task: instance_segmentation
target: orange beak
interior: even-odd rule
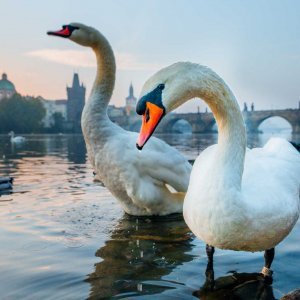
[[[163,108],[161,108],[154,104],[149,102],[146,102],[146,108],[145,112],[142,116],[142,124],[139,136],[136,145],[139,150],[141,150],[144,146],[153,133],[160,121],[164,115],[165,112]]]

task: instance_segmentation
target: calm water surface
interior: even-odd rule
[[[205,270],[207,261],[204,244],[192,235],[181,217],[177,215],[161,218],[136,218],[125,215],[116,201],[105,187],[93,181],[92,169],[86,159],[85,145],[81,135],[28,135],[23,145],[11,145],[8,136],[0,136],[0,176],[10,175],[15,178],[13,194],[0,196],[0,299],[103,299],[113,297],[117,299],[125,298],[144,299],[195,299],[193,293],[203,287],[205,280]],[[271,288],[252,281],[234,290],[245,299],[277,299],[287,292],[300,287],[300,227],[299,221],[292,233],[277,247],[275,260],[273,264],[274,282]],[[215,279],[220,291],[214,293],[201,289],[201,299],[231,299],[224,296],[232,292],[232,272],[237,272],[236,277],[243,277],[243,273],[251,273],[260,271],[263,264],[263,253],[251,253],[215,250]],[[190,159],[194,159],[207,146],[216,142],[217,134],[204,134],[202,135],[166,135],[161,137],[177,148]],[[260,146],[269,138],[268,134],[249,136],[249,147]],[[289,139],[299,143],[300,137],[281,134]]]

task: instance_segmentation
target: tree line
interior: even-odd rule
[[[24,97],[19,94],[14,94],[11,98],[7,99],[2,99],[0,102],[0,133],[7,133],[13,131],[19,133],[33,133],[42,132],[44,128],[42,121],[46,113],[46,111],[42,102],[40,99],[33,97]]]

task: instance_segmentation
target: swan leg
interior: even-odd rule
[[[272,278],[273,271],[271,269],[271,265],[273,261],[275,254],[275,248],[270,248],[272,249],[265,250],[264,256],[265,262],[265,264],[261,272],[264,276],[266,278]]]
[[[206,277],[206,281],[204,286],[210,290],[213,290],[214,286],[214,277],[213,260],[213,256],[215,251],[214,247],[207,244],[206,247],[206,251],[208,259],[208,261],[206,271],[205,273]]]

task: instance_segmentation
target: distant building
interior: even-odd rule
[[[54,125],[54,113],[60,113],[64,120],[64,127],[66,131],[73,132],[81,132],[81,115],[85,102],[85,95],[86,89],[83,84],[79,84],[79,77],[76,72],[73,76],[72,86],[66,88],[67,94],[67,99],[57,100],[46,100],[42,98],[41,99],[43,103],[46,110],[46,114],[43,120],[44,125],[46,128],[50,128]]]
[[[125,107],[127,116],[134,115],[135,115],[136,109],[137,99],[134,95],[134,92],[132,83],[131,82],[129,89],[129,94],[127,98],[126,96],[126,105]]]
[[[15,87],[13,83],[7,79],[7,74],[5,73],[2,74],[2,78],[0,81],[0,100],[4,99],[5,98],[11,98],[16,92],[16,91]]]
[[[121,117],[125,115],[126,113],[124,107],[117,107],[113,105],[108,105],[107,114],[108,112],[109,117],[113,117],[111,118],[117,117]]]
[[[84,85],[79,83],[79,77],[77,73],[74,73],[72,87],[67,87],[67,119],[68,125],[67,123],[67,128],[73,132],[81,132],[81,116],[82,112],[85,102],[85,95],[86,89]]]
[[[54,114],[56,113],[60,113],[65,121],[67,120],[67,100],[46,100],[40,97],[40,99],[45,107],[46,113],[43,119],[43,123],[45,128],[50,128],[54,125],[55,120],[54,119]]]

